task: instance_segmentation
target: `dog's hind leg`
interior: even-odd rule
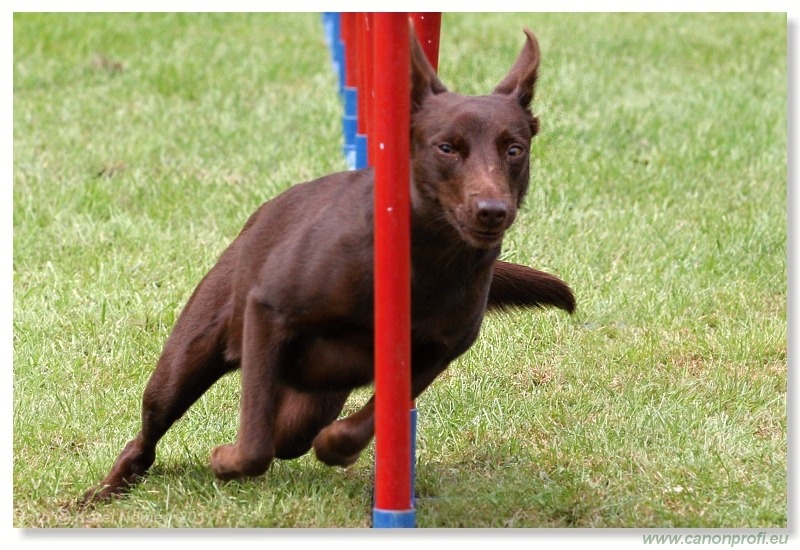
[[[156,445],[165,433],[207,389],[226,373],[236,368],[235,364],[227,362],[224,357],[224,335],[227,322],[219,316],[203,327],[194,324],[195,318],[187,307],[187,314],[177,324],[145,389],[142,405],[142,423],[140,433],[126,445],[108,474],[98,486],[85,493],[80,503],[82,507],[108,498],[124,491],[136,482],[155,461]]]

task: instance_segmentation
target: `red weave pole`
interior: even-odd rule
[[[411,481],[409,400],[410,396],[410,216],[409,183],[410,55],[408,13],[375,13],[373,21],[374,103],[375,115],[369,139],[374,142],[375,189],[374,206],[375,240],[375,437],[376,468],[375,509],[405,512],[413,509],[409,489]]]
[[[367,168],[370,164],[368,145],[369,125],[368,121],[370,117],[369,113],[372,109],[372,53],[371,13],[364,12],[356,14],[357,72],[357,122],[355,148],[356,156],[355,169]]]
[[[434,70],[438,70],[438,62],[441,24],[441,12],[416,12],[411,14],[411,17],[414,22],[415,31],[428,60],[431,64]]]
[[[438,63],[441,25],[441,12],[415,12],[410,14],[410,16],[414,23],[414,28],[418,39],[429,62],[435,71],[438,70]],[[411,408],[414,409],[415,405],[412,399]]]
[[[357,13],[355,20],[356,50],[357,54],[357,67],[356,71],[358,95],[358,133],[366,135],[367,131],[367,106],[369,102],[369,95],[367,84],[367,73],[372,70],[370,61],[371,59],[371,46],[370,37],[368,33],[367,13]]]
[[[357,60],[356,51],[357,47],[356,40],[356,14],[351,12],[343,12],[341,15],[341,35],[345,45],[345,87],[356,87],[356,70]]]
[[[364,19],[364,33],[366,45],[364,56],[366,60],[365,83],[365,93],[367,94],[366,105],[366,129],[367,137],[374,134],[375,105],[374,96],[374,49],[373,45],[375,40],[374,29],[374,13],[366,12]],[[375,154],[373,150],[375,141],[374,139],[368,139],[368,166],[374,166]]]

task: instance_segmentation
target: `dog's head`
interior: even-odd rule
[[[527,40],[516,61],[506,76],[490,95],[471,97],[449,92],[438,78],[412,31],[411,60],[411,111],[412,201],[415,210],[443,217],[458,233],[462,240],[471,247],[486,249],[497,248],[501,243],[505,232],[512,223],[528,189],[531,141],[538,129],[538,120],[530,110],[540,59],[538,43],[533,33],[526,29]]]

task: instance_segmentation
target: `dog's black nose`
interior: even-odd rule
[[[503,225],[508,215],[508,206],[505,201],[494,199],[483,199],[477,201],[476,207],[477,211],[477,219],[485,228],[493,229]]]

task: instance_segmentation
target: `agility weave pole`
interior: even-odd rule
[[[323,20],[344,106],[343,126],[345,158],[350,169],[361,169],[371,165],[375,170],[374,208],[375,398],[375,489],[372,526],[378,528],[415,527],[414,478],[416,428],[416,409],[409,397],[411,393],[410,199],[409,194],[410,165],[409,134],[410,112],[410,53],[408,13],[326,13]],[[432,66],[437,68],[441,15],[437,13],[412,13],[417,35]]]

